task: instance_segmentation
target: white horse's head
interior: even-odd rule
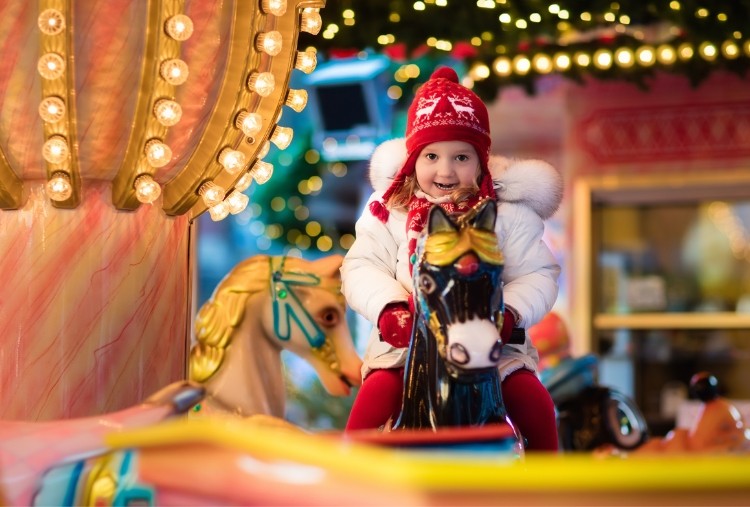
[[[253,362],[242,356],[260,354],[261,347],[259,340],[272,344],[276,357],[283,348],[311,363],[327,392],[336,396],[348,396],[351,387],[361,384],[361,360],[356,352],[346,318],[346,305],[341,293],[339,271],[343,258],[339,255],[332,255],[313,262],[291,257],[255,256],[238,263],[216,288],[211,298],[199,310],[195,324],[196,344],[192,347],[190,357],[190,379],[200,382],[211,382],[232,364],[243,364],[236,369],[257,368],[272,368],[267,362],[259,366],[257,356]],[[274,359],[274,372],[263,372],[277,377],[281,376],[281,365]],[[260,378],[255,373],[256,382],[268,381]],[[230,382],[222,382],[222,386],[229,386]]]

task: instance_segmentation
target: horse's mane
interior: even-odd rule
[[[230,344],[235,330],[244,318],[247,300],[250,296],[263,291],[269,291],[273,256],[257,255],[238,263],[221,281],[207,302],[200,309],[195,320],[195,338],[197,342],[191,349],[189,366],[190,370],[190,379],[199,382],[204,382],[216,373],[224,360],[226,349]],[[305,271],[311,273],[310,262],[300,258],[286,257],[281,260],[284,272]],[[340,295],[340,280],[336,277],[322,276],[320,287]]]

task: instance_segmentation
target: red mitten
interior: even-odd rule
[[[410,341],[413,323],[413,317],[409,309],[408,303],[403,302],[387,304],[378,320],[378,327],[380,334],[382,340],[397,348],[403,348],[408,346]]]
[[[503,318],[503,324],[500,335],[502,343],[506,345],[510,341],[513,329],[515,326],[515,318],[513,313],[506,307],[504,311]]]

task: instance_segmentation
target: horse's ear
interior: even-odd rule
[[[325,256],[312,262],[313,268],[317,273],[328,277],[335,278],[339,276],[339,270],[343,261],[343,256],[339,254],[330,254],[332,255]]]
[[[480,206],[474,218],[471,222],[475,228],[478,228],[492,233],[494,230],[497,214],[497,210],[495,202],[487,198]]]
[[[458,230],[458,226],[454,223],[446,213],[440,206],[434,205],[429,211],[427,224],[428,224],[427,230],[428,234],[431,234],[439,232],[454,232]]]

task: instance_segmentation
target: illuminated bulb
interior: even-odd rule
[[[718,52],[716,46],[715,46],[709,42],[703,42],[699,47],[699,51],[700,55],[704,60],[709,61],[713,61],[716,59]]]
[[[583,52],[578,52],[574,55],[574,59],[577,65],[581,67],[587,67],[589,66],[591,62],[591,58],[587,53]]]
[[[257,158],[259,159],[263,159],[269,153],[270,149],[270,141],[265,141],[261,147],[257,154]]]
[[[224,188],[211,181],[207,181],[201,185],[198,192],[206,206],[210,208],[222,202],[224,199],[226,192]]]
[[[308,94],[306,90],[298,89],[290,89],[288,92],[285,104],[295,111],[299,113],[306,107],[308,99]]]
[[[292,128],[286,127],[282,127],[277,125],[274,129],[273,133],[270,139],[279,149],[283,150],[287,148],[290,144],[292,140],[293,136],[293,132]]]
[[[180,121],[182,114],[181,106],[175,101],[167,99],[159,99],[154,106],[154,114],[158,122],[162,125],[168,127],[173,126]]]
[[[665,44],[658,47],[656,53],[656,57],[659,62],[663,64],[673,64],[676,60],[676,53],[674,49],[669,44]]]
[[[270,31],[268,32],[261,33],[257,36],[256,43],[256,49],[265,53],[271,56],[276,56],[281,52],[282,46],[282,36],[280,32],[276,31]]]
[[[228,173],[232,174],[236,174],[243,169],[246,161],[244,153],[228,148],[224,148],[220,153],[218,158],[220,163]]]
[[[531,62],[526,56],[522,55],[517,55],[513,60],[513,67],[516,73],[520,75],[524,75],[528,73],[531,67]]]
[[[727,40],[722,44],[721,48],[722,52],[727,59],[734,59],[740,56],[740,50],[738,46],[732,41]]]
[[[309,74],[316,68],[317,62],[317,53],[313,50],[308,50],[303,52],[297,52],[295,64],[295,68],[305,73],[305,74]]]
[[[48,80],[56,79],[62,76],[65,70],[65,61],[61,56],[55,53],[46,53],[39,58],[38,62],[37,69],[41,77]]]
[[[53,123],[62,119],[65,114],[65,104],[61,98],[52,96],[43,99],[40,104],[38,110],[39,114],[43,121]]]
[[[239,192],[244,192],[248,188],[249,188],[252,182],[253,178],[251,172],[246,172],[235,184],[235,190]]]
[[[258,184],[263,184],[267,182],[271,177],[273,173],[273,165],[269,163],[259,160],[254,164],[253,169],[251,173],[253,177]]]
[[[168,35],[175,40],[180,41],[184,41],[190,38],[193,33],[193,22],[189,16],[182,14],[177,14],[168,19],[165,24],[165,30]]]
[[[161,194],[161,187],[153,178],[150,174],[142,174],[135,179],[134,186],[138,201],[145,204],[152,204]]]
[[[595,52],[593,56],[593,62],[595,66],[601,69],[607,69],[611,67],[613,59],[612,54],[609,50],[605,49],[600,49]]]
[[[49,8],[42,11],[38,17],[38,26],[41,32],[47,35],[56,35],[62,32],[65,27],[65,20],[63,15],[58,9]]]
[[[539,53],[533,57],[532,62],[533,67],[538,73],[545,74],[551,72],[553,67],[551,58],[549,56],[542,53]]]
[[[209,213],[213,221],[218,221],[222,220],[228,216],[230,210],[228,203],[224,202],[220,202],[215,205],[209,208]]]
[[[654,64],[656,60],[656,55],[654,49],[650,46],[641,46],[636,52],[636,59],[641,65],[645,66],[649,66]]]
[[[510,60],[506,57],[498,57],[493,63],[493,68],[496,74],[500,76],[507,76],[511,74],[512,70],[512,65]]]
[[[252,137],[261,131],[262,124],[262,118],[260,114],[256,113],[250,113],[246,111],[241,111],[238,115],[235,121],[235,126],[243,132],[247,137]]]
[[[247,85],[250,90],[255,92],[262,97],[267,97],[272,93],[275,87],[275,79],[272,73],[268,72],[254,72],[248,77]]]
[[[322,19],[317,9],[307,8],[303,10],[301,17],[300,29],[313,35],[317,35],[322,27]]]
[[[234,190],[228,197],[226,201],[228,205],[230,214],[237,214],[243,211],[247,206],[249,201],[249,197],[241,192]]]
[[[188,79],[188,65],[182,60],[174,58],[166,60],[161,63],[159,72],[162,78],[170,84],[175,85],[181,85]]]
[[[69,152],[69,148],[66,139],[58,134],[51,137],[44,143],[42,151],[43,158],[50,164],[59,164],[63,162],[67,159]]]
[[[65,171],[55,171],[52,175],[46,185],[46,191],[50,199],[58,202],[67,200],[72,194],[73,189],[70,181],[70,177]]]
[[[553,59],[555,68],[560,71],[564,71],[569,69],[571,65],[571,60],[568,54],[564,53],[557,53]]]
[[[145,146],[145,153],[148,162],[152,167],[159,168],[164,166],[169,163],[172,157],[172,152],[168,145],[157,139],[150,139]]]
[[[632,50],[626,47],[622,47],[615,51],[615,61],[619,66],[624,68],[628,68],[633,66],[635,62],[634,54]]]
[[[262,9],[265,13],[270,14],[277,16],[283,16],[287,9],[287,0],[262,0]]]
[[[693,48],[691,44],[686,42],[681,44],[678,48],[678,55],[680,59],[684,61],[692,58],[694,54]]]

